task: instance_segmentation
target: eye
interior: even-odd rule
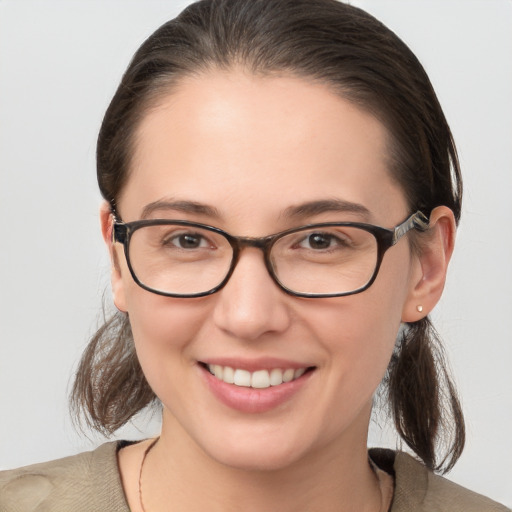
[[[333,242],[333,235],[327,235],[323,233],[313,233],[306,238],[304,242],[307,244],[308,248],[317,249],[325,249],[330,247]]]
[[[210,245],[204,236],[197,233],[182,233],[180,234],[171,236],[163,240],[163,245],[168,246],[173,246],[182,249],[194,249],[201,248],[210,247]]]
[[[349,244],[347,240],[335,235],[330,233],[320,232],[315,232],[307,234],[297,245],[305,249],[320,250],[324,250],[348,246]]]

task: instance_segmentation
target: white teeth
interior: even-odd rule
[[[212,365],[208,365],[209,372],[220,380],[230,384],[234,384],[243,387],[251,387],[257,389],[263,389],[289,382],[299,378],[306,372],[306,368],[294,369],[290,368],[284,370],[276,368],[270,371],[266,370],[260,370],[253,372],[241,369],[234,369],[228,366]]]
[[[305,372],[306,371],[305,368],[301,368],[296,370],[295,369],[294,375],[294,379],[296,379],[303,375]]]
[[[267,370],[261,370],[253,372],[251,380],[251,387],[256,388],[266,388],[270,387],[270,379],[269,374]]]
[[[234,369],[230,367],[224,367],[222,380],[227,383],[232,384],[234,383]]]
[[[283,382],[289,382],[292,380],[293,380],[295,372],[293,369],[286,369],[283,373]]]
[[[234,373],[234,384],[238,386],[250,387],[251,385],[251,373],[248,371],[240,369],[236,369]]]
[[[214,365],[213,370],[214,370],[214,374],[218,379],[222,380],[223,378],[223,367],[219,365]]]
[[[283,381],[283,373],[281,369],[272,369],[270,373],[270,384],[271,386],[275,386],[281,384]]]

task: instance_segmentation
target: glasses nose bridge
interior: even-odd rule
[[[243,249],[248,248],[255,248],[262,251],[264,264],[271,278],[276,281],[270,262],[269,253],[274,238],[273,236],[261,237],[242,237],[230,236],[230,242],[233,248],[233,260],[231,270],[228,277],[233,273],[239,261]]]
[[[269,237],[264,237],[260,238],[254,237],[233,237],[234,239],[235,245],[238,251],[246,247],[252,247],[260,249],[265,255],[270,242]]]
[[[235,266],[238,262],[239,258],[243,249],[252,247],[258,249],[262,251],[265,264],[268,270],[269,263],[268,261],[270,248],[274,237],[270,236],[264,237],[239,237],[231,236],[231,244],[234,250]]]

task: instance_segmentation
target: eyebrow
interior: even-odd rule
[[[371,217],[371,213],[366,207],[361,204],[337,199],[327,199],[325,200],[320,200],[312,201],[289,207],[284,210],[283,216],[287,218],[303,218],[331,212],[348,213],[353,213],[361,216],[365,219],[369,219]]]
[[[306,202],[298,205],[288,207],[283,212],[281,216],[285,218],[296,219],[301,219],[325,213],[335,212],[342,213],[351,213],[356,214],[366,219],[371,217],[370,211],[364,206],[360,204],[338,199],[325,199]],[[144,207],[141,214],[141,219],[146,219],[156,212],[163,211],[175,211],[185,213],[189,213],[206,216],[219,220],[222,216],[215,207],[205,204],[187,200],[161,199],[148,204]]]
[[[143,209],[141,215],[141,219],[147,219],[152,213],[159,211],[175,211],[185,213],[190,213],[207,216],[211,217],[218,220],[221,216],[217,209],[211,206],[201,203],[185,200],[175,200],[161,199],[148,204]]]

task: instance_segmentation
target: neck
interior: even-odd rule
[[[165,423],[161,438],[148,455],[144,465],[142,483],[144,507],[147,512],[158,512],[167,510],[165,504],[172,503],[172,511],[197,511],[207,509],[212,512],[243,510],[249,512],[265,510],[269,512],[298,511],[314,510],[320,512],[378,511],[380,507],[381,493],[378,480],[368,461],[366,439],[346,439],[345,442],[338,440],[316,451],[314,456],[305,456],[292,462],[285,467],[274,469],[234,468],[215,460],[203,451],[175,424],[170,428]]]

